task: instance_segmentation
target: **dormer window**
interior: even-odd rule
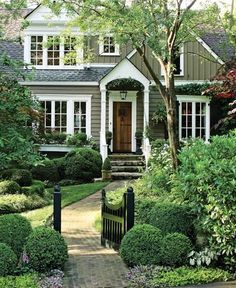
[[[30,62],[34,65],[43,65],[43,36],[31,36],[30,56],[31,60]]]
[[[117,55],[118,57],[119,53],[119,45],[114,43],[116,42],[115,41],[114,37],[110,36],[105,36],[99,45],[99,49],[100,55]]]
[[[76,65],[76,50],[75,52],[76,38],[74,37],[68,37],[65,39],[64,48],[64,65]]]
[[[183,76],[184,74],[184,62],[183,64],[184,60],[183,47],[184,46],[175,48],[175,52],[174,65],[174,70],[175,68],[174,73],[176,75]]]
[[[47,65],[57,66],[60,65],[60,38],[57,36],[49,36],[48,39],[47,57]]]

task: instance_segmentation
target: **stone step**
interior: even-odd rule
[[[111,165],[114,166],[143,166],[145,165],[143,161],[139,160],[128,161],[122,160],[111,160]]]
[[[136,179],[141,177],[142,175],[142,173],[138,173],[126,172],[112,172],[112,179],[115,180],[130,179]]]
[[[125,165],[125,166],[120,165],[114,166],[112,164],[112,172],[136,172],[140,173],[144,170],[144,166],[143,165],[141,166],[142,165],[138,166],[129,166]]]
[[[129,154],[111,154],[113,155],[109,155],[109,157],[111,160],[112,161],[120,160],[125,161],[135,161],[139,160],[142,161],[144,160],[144,156],[143,155]]]

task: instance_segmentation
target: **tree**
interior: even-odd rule
[[[218,11],[216,6],[209,6],[203,10],[197,12],[192,10],[197,0],[187,1],[187,6],[184,0],[135,0],[131,1],[119,0],[83,0],[79,1],[62,0],[56,1],[48,0],[44,0],[43,3],[49,6],[54,12],[59,14],[61,9],[65,8],[71,13],[77,14],[71,25],[78,25],[81,30],[87,33],[98,34],[112,33],[118,43],[131,43],[141,57],[151,75],[164,102],[167,113],[167,121],[168,135],[173,165],[176,170],[178,164],[177,155],[179,143],[178,142],[176,112],[176,98],[174,84],[174,73],[175,69],[174,62],[176,56],[176,52],[183,42],[192,39],[206,28],[209,29],[210,23],[218,23],[217,19]],[[151,64],[148,59],[147,54],[147,49],[151,49],[153,57],[161,66],[164,73],[164,85],[160,80],[160,75],[156,75]]]

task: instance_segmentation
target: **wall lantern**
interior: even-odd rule
[[[122,90],[121,92],[120,90],[120,96],[121,100],[125,100],[127,96],[127,91]]]

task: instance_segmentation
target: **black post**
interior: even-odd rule
[[[54,209],[53,213],[54,217],[53,216],[54,224],[54,229],[60,233],[61,233],[61,190],[59,185],[57,183],[54,188]]]
[[[134,225],[134,197],[133,188],[131,187],[130,186],[127,190],[127,228],[126,232],[130,230]]]

